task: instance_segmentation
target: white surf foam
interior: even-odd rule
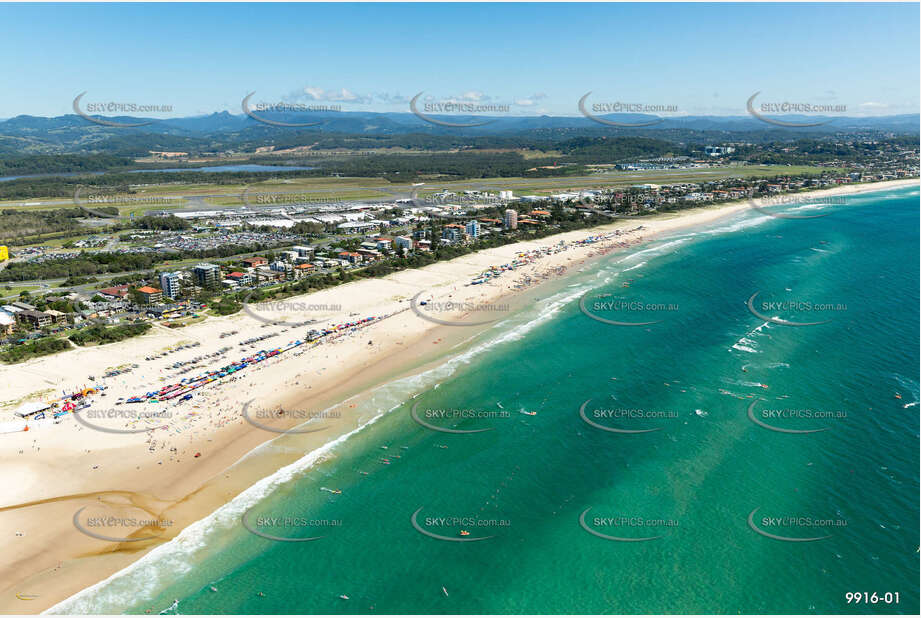
[[[169,584],[192,570],[197,558],[204,558],[208,537],[213,534],[224,534],[232,527],[237,527],[241,515],[248,509],[271,494],[274,490],[325,458],[351,437],[377,422],[387,413],[397,408],[420,391],[435,388],[462,365],[470,364],[476,357],[501,344],[521,339],[526,334],[549,320],[568,304],[595,286],[583,284],[578,289],[561,292],[545,300],[535,317],[525,315],[525,321],[509,329],[509,324],[514,318],[497,323],[489,330],[501,333],[436,367],[416,375],[394,381],[375,391],[377,410],[367,422],[259,481],[206,517],[188,526],[173,539],[156,548],[137,561],[100,582],[83,590],[43,612],[47,614],[86,614],[119,613],[128,605],[152,598]]]

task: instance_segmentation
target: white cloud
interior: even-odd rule
[[[489,100],[491,98],[483,93],[478,91],[467,91],[455,99],[459,101],[476,102]]]
[[[519,106],[528,107],[532,106],[537,105],[539,101],[547,98],[547,95],[543,93],[538,93],[532,95],[528,97],[515,100],[515,104]]]
[[[373,102],[373,96],[367,95],[360,95],[346,88],[341,88],[337,90],[327,90],[316,87],[308,86],[304,88],[300,97],[305,96],[311,100],[315,101],[332,102],[339,102],[363,104],[367,104]]]
[[[308,97],[314,100],[322,100],[325,92],[324,90],[319,88],[305,87],[304,92]]]
[[[374,95],[376,99],[384,103],[391,104],[406,104],[410,101],[410,97],[398,94],[380,93]]]

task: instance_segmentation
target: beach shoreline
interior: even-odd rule
[[[378,279],[362,280],[282,302],[293,303],[308,297],[315,305],[342,305],[339,313],[315,317],[335,322],[352,319],[341,314],[389,316],[329,343],[298,349],[256,365],[232,380],[202,390],[182,411],[188,417],[171,419],[170,427],[181,430],[151,445],[149,433],[117,434],[91,430],[70,419],[58,426],[0,436],[3,467],[10,477],[24,480],[4,488],[0,505],[3,529],[23,534],[8,541],[10,561],[0,571],[0,611],[7,613],[37,613],[121,570],[190,524],[201,519],[268,474],[366,423],[368,419],[348,414],[355,401],[374,386],[443,361],[475,331],[475,327],[459,328],[422,320],[406,303],[419,293],[461,304],[513,304],[539,292],[541,282],[560,279],[565,269],[578,267],[613,251],[626,250],[671,231],[711,223],[751,207],[745,201],[619,222],[483,251]],[[237,344],[225,357],[236,358],[241,352],[240,340],[279,330],[242,313],[173,331],[160,327],[143,337],[102,347],[76,350],[0,369],[5,400],[19,401],[36,392],[78,388],[84,381],[68,377],[74,366],[85,375],[99,375],[114,363],[123,364],[188,339],[202,345],[170,354],[161,362],[136,361],[145,365],[107,385],[106,407],[116,396],[147,391],[162,377],[175,378],[168,371],[169,363]],[[240,417],[241,406],[252,399],[264,408],[319,413],[339,405],[339,416],[322,419],[329,429],[307,434],[286,434],[281,440],[289,452],[286,456],[253,454],[277,433],[251,426]],[[161,539],[112,543],[78,533],[72,523],[76,510],[87,506],[123,515],[142,514],[172,523],[155,531]],[[640,224],[645,228],[544,256],[481,286],[464,285],[489,266],[514,260],[517,253],[634,227]],[[809,197],[856,194],[918,185],[918,179],[844,186],[808,193]],[[279,431],[304,422],[289,415],[265,422]],[[143,538],[152,528],[125,529],[125,538]],[[273,346],[296,336],[293,329],[275,336]],[[16,594],[40,595],[31,601],[17,598]],[[453,313],[446,318],[476,321]],[[239,334],[222,338],[218,334],[234,330]],[[266,315],[283,318],[284,309]],[[519,284],[527,276],[533,284]]]

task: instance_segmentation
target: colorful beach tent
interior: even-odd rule
[[[33,402],[29,403],[23,403],[15,412],[16,415],[24,418],[30,416],[47,409],[51,408],[51,404],[43,402]]]

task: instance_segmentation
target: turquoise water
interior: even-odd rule
[[[499,324],[442,367],[380,388],[359,413],[376,421],[327,450],[279,472],[112,579],[58,606],[57,611],[83,612],[258,613],[918,613],[919,194],[916,188],[851,197],[846,205],[800,209],[823,218],[789,220],[748,213],[709,228],[682,232],[572,274],[541,302]],[[412,420],[412,404],[418,409],[462,409],[483,412],[479,418],[426,421],[446,428],[491,430],[460,435],[433,431]],[[899,604],[848,605],[847,592],[899,593]],[[276,542],[248,532],[239,519],[250,506],[249,523],[256,531],[282,537],[323,536],[313,542]],[[657,321],[648,326],[615,326],[586,317],[577,301],[587,292],[586,306],[599,317],[620,321]],[[831,416],[819,419],[763,416],[762,410],[810,410]],[[340,525],[272,525],[259,517],[301,517]],[[641,310],[606,310],[595,302],[626,300],[659,305]],[[791,322],[825,322],[801,327],[764,321],[745,304],[756,291],[755,311]],[[490,538],[468,542],[439,541],[413,528],[411,517],[419,508],[418,527],[450,539]],[[655,431],[628,434],[605,431],[580,418],[580,408],[586,400],[585,417],[606,428]],[[606,417],[595,410],[639,410],[648,417]],[[808,542],[776,540],[754,531],[747,520],[754,509],[753,527],[788,539],[826,537]],[[579,524],[587,508],[586,528],[618,538],[658,538],[631,542],[600,538]],[[751,403],[756,419],[777,428],[819,433],[787,433],[768,429],[748,419]],[[813,523],[772,521],[781,517],[812,518]],[[434,518],[471,518],[445,525]]]

